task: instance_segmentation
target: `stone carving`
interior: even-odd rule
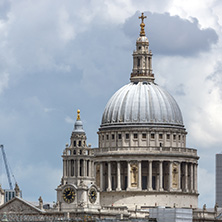
[[[17,183],[15,185],[14,191],[15,189],[15,194],[18,198],[20,195],[20,189]]]
[[[85,185],[83,180],[81,180],[79,186],[81,188],[87,188],[87,186]]]
[[[8,204],[2,208],[0,209],[0,213],[6,212],[9,213],[9,212],[23,214],[35,214],[38,212],[36,211],[38,210],[34,209],[34,205],[33,208],[27,204],[22,202],[23,201],[17,200],[15,198],[15,200]]]
[[[131,183],[131,187],[137,187],[138,183],[138,163],[131,163],[130,166]]]
[[[174,161],[172,168],[172,185],[173,189],[179,189],[179,178],[178,169],[179,171],[178,167],[179,169],[179,164],[175,162]]]
[[[85,202],[84,201],[80,201],[82,202],[79,202],[78,206],[80,207],[84,207],[85,206]]]

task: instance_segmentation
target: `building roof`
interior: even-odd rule
[[[183,120],[181,112],[179,107],[173,97],[165,90],[156,84],[151,82],[131,82],[120,89],[114,94],[108,102],[105,108],[102,119],[101,127],[116,126],[122,126],[143,125],[157,125],[183,127]]]

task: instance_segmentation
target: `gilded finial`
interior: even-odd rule
[[[140,17],[138,18],[142,20],[141,21],[140,28],[141,26],[140,36],[145,36],[145,28],[144,30],[145,25],[143,21],[144,21],[145,17],[146,18],[148,17],[143,15],[145,14],[143,12]]]
[[[77,120],[80,120],[80,110],[78,108],[77,113]]]

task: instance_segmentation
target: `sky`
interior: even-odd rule
[[[60,183],[62,172],[62,160],[61,155],[70,137],[76,117],[77,108],[81,110],[81,116],[87,136],[87,143],[97,148],[97,133],[105,106],[111,96],[120,88],[129,82],[130,75],[132,68],[132,55],[140,29],[138,17],[143,11],[147,17],[145,29],[153,55],[153,66],[156,83],[168,90],[178,103],[181,109],[185,126],[188,133],[187,138],[187,147],[197,149],[200,157],[198,169],[199,208],[205,204],[209,207],[213,207],[215,203],[215,154],[222,152],[222,41],[222,0],[161,0],[157,1],[145,0],[84,0],[80,1],[74,0],[0,0],[0,144],[4,145],[9,164],[15,178],[22,190],[23,198],[30,201],[37,201],[40,195],[45,202],[56,201],[56,188]],[[0,157],[0,182],[3,188],[9,188],[3,161]]]

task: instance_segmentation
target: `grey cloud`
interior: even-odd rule
[[[214,29],[209,28],[205,29],[200,29],[198,21],[195,17],[191,21],[183,19],[178,16],[172,16],[168,13],[161,14],[148,12],[144,12],[147,17],[146,22],[146,27],[145,27],[148,38],[150,42],[150,49],[156,53],[154,54],[180,55],[183,56],[190,56],[198,54],[200,52],[209,51],[212,45],[217,43],[218,39],[218,36]],[[133,40],[135,39],[139,32],[139,25],[140,21],[137,19],[140,13],[138,11],[136,14],[127,20],[123,27],[124,32]],[[135,33],[135,30],[138,30],[138,33]]]
[[[208,81],[213,81],[215,87],[218,87],[220,91],[220,97],[222,101],[222,61],[221,61],[217,63],[215,69],[213,73],[209,75],[206,79]]]
[[[3,20],[7,20],[8,18],[8,13],[10,9],[10,1],[8,0],[0,0],[0,19]]]

